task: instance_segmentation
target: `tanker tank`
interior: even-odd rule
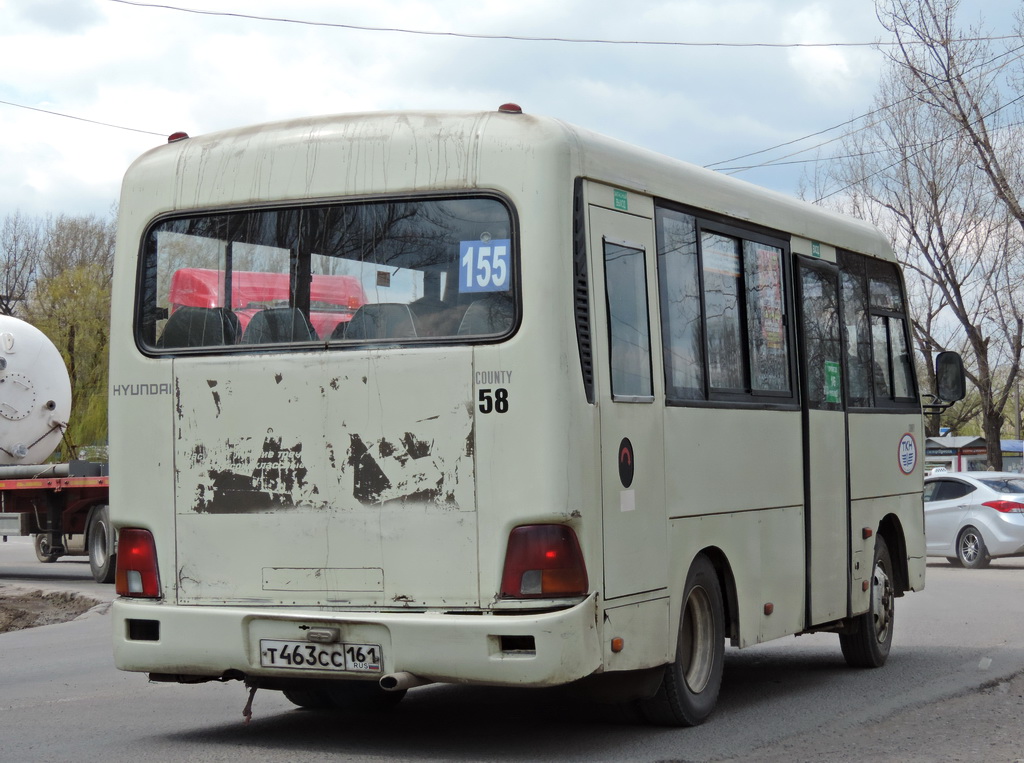
[[[65,364],[59,351],[45,334],[30,324],[10,316],[0,315],[0,465],[41,465],[57,448],[70,419],[71,407],[71,385]]]

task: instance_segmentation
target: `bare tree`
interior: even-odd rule
[[[956,127],[970,147],[981,170],[988,179],[993,192],[1019,226],[1024,230],[1024,207],[1021,202],[1019,133],[1009,128],[1019,122],[1021,93],[1008,104],[1001,102],[1001,86],[1010,70],[1010,64],[1020,60],[1021,45],[1024,41],[1019,21],[1016,40],[1010,50],[998,55],[992,54],[984,32],[974,28],[961,32],[956,23],[959,0],[879,0],[877,12],[882,25],[891,32],[897,45],[888,52],[889,65],[903,72],[914,85],[915,97],[946,116]]]
[[[5,217],[0,232],[0,314],[15,315],[19,304],[24,304],[33,283],[37,270],[42,238],[42,226],[39,220],[24,216],[19,211]]]
[[[1002,462],[999,441],[1006,408],[1013,395],[1020,373],[1023,321],[1019,306],[1024,230],[1024,207],[1021,203],[1022,167],[1019,127],[1023,94],[1009,75],[1018,67],[1024,40],[1019,34],[1007,50],[994,54],[984,32],[975,28],[960,30],[956,18],[960,0],[878,0],[878,17],[897,43],[888,53],[889,68],[903,84],[903,91],[946,135],[932,133],[932,139],[954,146],[964,170],[964,192],[994,201],[993,209],[978,209],[971,241],[973,250],[956,241],[946,256],[957,260],[931,259],[920,249],[926,265],[919,273],[925,278],[932,277],[942,288],[943,301],[957,314],[973,359],[970,377],[979,390],[983,434],[987,440],[989,465],[1000,469]],[[963,271],[965,259],[971,265],[973,278],[958,288],[957,274]],[[1004,94],[1016,91],[1018,96],[1004,103]]]
[[[922,74],[894,57],[890,61],[876,101],[881,115],[871,126],[848,134],[840,156],[829,165],[827,182],[838,183],[847,190],[838,204],[886,229],[907,274],[910,298],[913,305],[915,343],[931,365],[932,355],[940,349],[958,349],[968,361],[968,376],[979,392],[976,401],[992,467],[1001,468],[1000,436],[1006,408],[1019,375],[1024,331],[1024,304],[1019,299],[1024,267],[1021,229],[1011,208],[1003,201],[976,152],[973,136],[963,128],[962,120],[939,107],[922,82]],[[984,91],[992,82],[984,76],[971,80],[980,90],[972,96],[979,109],[990,107],[996,97]],[[976,73],[991,58],[982,43],[972,47],[973,59],[962,66]],[[1004,157],[1001,166],[1005,169],[1016,157]],[[903,41],[908,56],[919,52]],[[952,46],[953,31],[948,28],[946,41]],[[935,4],[955,7],[955,3],[935,0]],[[931,7],[929,0],[916,4]]]

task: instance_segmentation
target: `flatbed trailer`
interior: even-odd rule
[[[59,464],[0,466],[0,537],[6,542],[8,536],[34,536],[37,558],[42,562],[53,562],[65,555],[88,555],[93,578],[100,583],[113,583],[115,568],[114,540],[109,521],[109,478],[107,464],[84,461],[74,461]]]

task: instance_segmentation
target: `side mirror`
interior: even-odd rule
[[[955,352],[946,351],[938,353],[936,360],[937,395],[940,401],[951,404],[963,399],[966,394],[966,380],[962,358]]]

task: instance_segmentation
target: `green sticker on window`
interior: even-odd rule
[[[811,243],[811,253],[814,258],[820,258],[821,254],[820,243],[815,241]]]
[[[628,211],[628,204],[627,191],[616,189],[614,191],[614,208],[619,210]]]
[[[841,375],[840,364],[835,361],[824,361],[824,402],[838,405],[841,401]]]

